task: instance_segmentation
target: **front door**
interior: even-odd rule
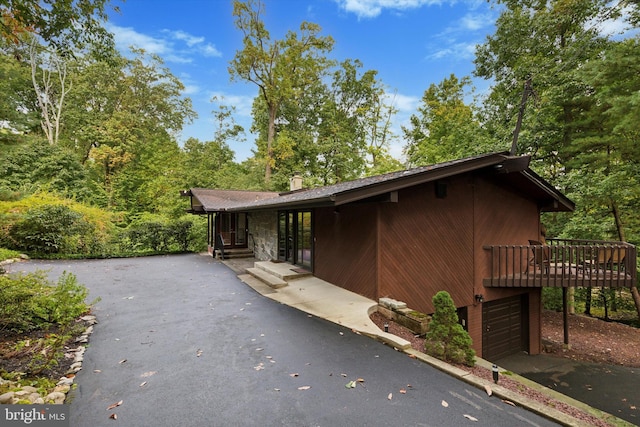
[[[247,248],[247,218],[246,213],[220,213],[217,218],[218,232],[223,238],[225,248]]]

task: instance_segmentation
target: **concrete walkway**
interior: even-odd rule
[[[294,307],[311,315],[328,320],[351,329],[356,332],[379,340],[463,381],[482,389],[489,387],[494,395],[541,415],[554,420],[563,425],[581,427],[586,425],[584,421],[576,419],[553,408],[532,400],[512,391],[413,349],[408,341],[379,329],[371,320],[369,316],[377,307],[377,302],[309,275],[302,274],[299,278],[291,274],[295,267],[287,263],[260,262],[262,268],[281,278],[286,276],[287,286],[271,287],[261,280],[247,273],[256,263],[255,258],[233,259],[222,261],[235,272],[242,281],[264,296],[286,305]],[[509,377],[554,399],[575,407],[617,426],[630,426],[634,425],[623,420],[529,380],[509,371]],[[493,363],[477,357],[476,365],[491,369]],[[500,370],[505,373],[505,369]]]
[[[377,302],[360,295],[330,284],[313,276],[294,272],[291,264],[283,263],[261,262],[257,264],[279,278],[287,278],[288,285],[274,289],[250,274],[239,274],[239,278],[258,292],[265,296],[283,304],[296,308],[309,314],[332,322],[351,329],[365,335],[373,337],[399,349],[407,349],[411,347],[410,342],[392,334],[381,331],[370,318],[370,314],[376,310]]]

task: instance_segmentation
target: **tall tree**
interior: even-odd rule
[[[570,196],[581,202],[576,213],[563,225],[555,228],[568,237],[626,240],[629,235],[637,236],[637,231],[628,228],[630,224],[638,224],[636,209],[629,209],[637,198],[627,190],[634,187],[638,170],[637,119],[628,119],[637,114],[637,107],[638,71],[637,41],[615,42],[600,30],[600,24],[609,19],[622,18],[623,7],[630,7],[634,13],[627,14],[629,25],[637,25],[638,7],[636,2],[609,2],[602,0],[569,0],[521,1],[498,1],[506,6],[498,21],[495,34],[477,49],[476,75],[493,79],[496,83],[486,103],[487,124],[504,138],[513,127],[517,115],[516,106],[522,90],[522,81],[531,80],[536,96],[536,104],[527,107],[518,152],[533,154],[534,165],[555,184],[560,184]],[[636,297],[636,305],[640,316],[640,296],[632,289]],[[583,232],[578,236],[570,234],[577,231]]]
[[[15,50],[0,41],[0,94],[0,123],[0,141],[13,143],[22,138],[22,135],[38,130],[40,122],[37,112],[36,100],[31,79],[31,71],[28,63],[22,59],[26,56],[23,50]]]
[[[472,85],[469,76],[459,79],[453,74],[448,78],[444,79],[441,83],[431,85],[424,93],[421,104],[418,109],[418,113],[411,116],[409,126],[403,127],[405,138],[408,142],[405,148],[408,160],[413,165],[427,165],[455,159],[483,152],[490,151],[491,147],[487,136],[476,117],[474,110],[470,105],[465,104],[466,87]]]
[[[107,18],[105,9],[110,0],[6,0],[0,3],[0,37],[10,43],[19,44],[26,33],[34,35],[41,39],[44,45],[51,46],[64,56],[73,53],[78,47],[91,45],[100,46],[104,53],[113,48],[113,36],[102,26]]]
[[[234,153],[229,146],[229,141],[240,141],[244,139],[244,129],[233,120],[235,108],[223,104],[224,99],[213,98],[213,101],[218,103],[217,108],[213,111],[216,127],[213,140],[202,142],[195,138],[189,138],[185,143],[183,148],[185,187],[204,187],[229,188],[231,183],[237,185],[236,178],[237,166],[234,161]]]
[[[333,38],[319,36],[320,28],[317,24],[304,22],[300,26],[299,33],[290,31],[280,40],[272,40],[261,18],[264,11],[263,3],[259,0],[249,0],[245,2],[234,0],[233,14],[236,27],[243,33],[243,47],[230,63],[229,72],[232,80],[241,80],[250,82],[258,86],[260,97],[264,100],[268,115],[268,125],[265,158],[265,181],[268,185],[271,178],[271,172],[276,162],[273,149],[276,132],[276,120],[280,106],[284,101],[297,95],[302,89],[321,77],[330,63],[323,55],[333,48]]]
[[[496,33],[488,37],[486,42],[476,48],[475,75],[496,81],[485,103],[487,127],[494,132],[494,138],[510,143],[519,112],[524,83],[529,80],[536,95],[536,109],[529,103],[524,114],[523,126],[518,139],[518,154],[533,154],[537,160],[545,161],[548,171],[570,158],[570,153],[565,150],[570,145],[573,134],[570,125],[587,100],[581,96],[587,89],[586,84],[575,77],[574,71],[598,55],[606,45],[606,40],[598,34],[597,24],[607,9],[607,0],[499,0],[495,2],[505,6],[496,24]],[[606,16],[615,16],[616,9]]]
[[[31,76],[41,120],[41,127],[50,145],[56,145],[59,141],[62,123],[62,116],[65,99],[72,87],[72,83],[69,73],[70,61],[63,58],[54,50],[45,48],[39,44],[35,37],[32,37],[29,48],[29,60],[31,67]]]
[[[64,137],[64,143],[77,150],[79,156],[92,171],[95,178],[101,181],[110,197],[109,204],[114,206],[132,202],[123,195],[131,195],[138,178],[135,171],[145,172],[163,153],[177,153],[175,138],[184,125],[195,116],[190,99],[182,95],[184,86],[164,65],[159,57],[147,54],[142,50],[134,50],[135,57],[131,60],[121,57],[109,62],[94,62],[87,58],[87,63],[83,65],[76,87],[69,95],[69,106],[66,111],[65,122],[68,130]],[[122,179],[117,176],[122,172],[126,172]]]
[[[371,156],[366,175],[375,175],[402,169],[402,163],[392,157],[389,151],[391,142],[398,137],[392,131],[393,118],[398,111],[395,105],[396,92],[392,96],[386,92],[382,86],[379,86],[373,96],[371,108],[367,110],[365,130],[368,143],[368,154]]]

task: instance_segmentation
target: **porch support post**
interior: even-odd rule
[[[564,344],[565,348],[570,349],[569,336],[568,307],[568,287],[562,287],[563,316],[564,336]]]

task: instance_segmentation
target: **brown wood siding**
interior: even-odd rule
[[[540,233],[539,209],[535,202],[521,195],[497,185],[493,182],[478,176],[475,180],[474,205],[474,251],[475,255],[474,278],[474,294],[483,294],[485,303],[526,293],[529,304],[527,324],[528,324],[528,351],[532,354],[538,354],[540,350],[540,315],[541,293],[540,289],[528,289],[484,288],[482,278],[490,276],[490,252],[483,250],[483,245],[527,245],[529,240],[540,240]],[[482,347],[482,324],[481,319],[474,319],[481,324],[470,325],[470,333],[477,355],[483,358]]]
[[[522,292],[522,289],[510,294],[494,288],[484,288],[482,278],[489,277],[491,273],[490,252],[483,249],[484,245],[527,245],[530,239],[539,241],[539,211],[536,203],[506,189],[500,187],[478,176],[475,181],[474,204],[474,251],[476,258],[474,270],[474,294],[483,294],[485,302]]]
[[[471,305],[473,301],[473,214],[472,179],[467,175],[446,180],[446,197],[436,198],[435,183],[428,183],[400,191],[398,195],[398,202],[382,204],[378,227],[380,235],[379,268],[379,297],[390,297],[407,303],[410,308],[429,313],[434,311],[432,298],[439,290],[447,290],[458,307]]]
[[[377,300],[376,281],[376,226],[377,204],[362,204],[358,205],[342,206],[335,210],[331,208],[318,209],[314,210],[314,232],[315,236],[314,251],[314,275],[321,279],[372,299]]]

